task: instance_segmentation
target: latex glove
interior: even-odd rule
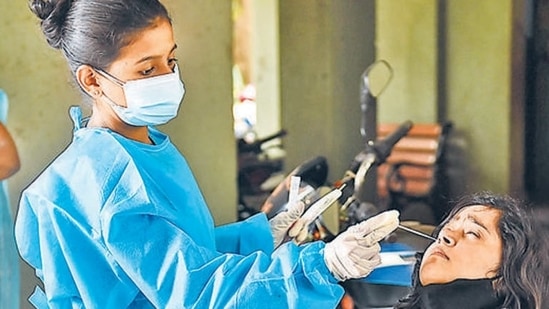
[[[381,263],[379,242],[389,234],[396,229],[399,223],[399,212],[395,210],[386,211],[350,227],[325,246],[324,253],[324,259],[328,268],[335,277],[340,281],[351,279],[366,277],[375,267]]]
[[[294,222],[294,223],[290,228],[288,231],[288,236],[293,239],[293,240],[296,244],[300,244],[304,242],[307,238],[309,236],[308,229],[310,222],[305,222],[307,221],[299,219]]]
[[[297,201],[297,202],[287,206],[287,210],[276,215],[271,219],[269,221],[270,226],[274,241],[274,247],[277,248],[285,239],[287,235],[290,238],[296,237],[302,238],[306,238],[308,232],[306,228],[303,223],[298,223],[301,215],[303,214],[305,206],[302,201]],[[292,234],[288,233],[290,228],[297,223],[298,228],[294,228],[291,233]]]

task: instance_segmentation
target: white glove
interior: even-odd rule
[[[276,215],[271,219],[269,221],[270,226],[274,241],[274,247],[277,248],[284,241],[286,236],[290,238],[295,237],[301,239],[306,239],[308,231],[307,230],[303,223],[298,223],[301,215],[303,214],[305,206],[301,200],[287,206],[287,210]],[[292,229],[292,233],[289,233],[289,229],[295,224],[297,228]]]
[[[390,210],[377,215],[367,220],[350,227],[325,246],[324,253],[324,260],[328,268],[335,277],[340,281],[344,281],[348,279],[362,278],[368,275],[375,267],[381,263],[379,241],[396,229],[399,223],[399,212],[396,210]]]
[[[302,243],[308,238],[309,234],[308,227],[310,223],[311,222],[306,222],[305,220],[299,219],[294,222],[294,223],[290,228],[288,231],[288,236],[293,239],[293,240],[296,244],[300,244]]]

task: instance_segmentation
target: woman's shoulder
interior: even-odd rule
[[[72,141],[69,146],[70,147],[88,152],[89,152],[90,148],[95,147],[101,146],[106,147],[117,149],[118,148],[123,148],[119,141],[115,135],[116,133],[108,129],[104,128],[81,128],[74,132]]]
[[[116,173],[117,167],[123,167],[131,160],[130,156],[125,150],[123,146],[110,134],[101,130],[77,130],[71,142],[43,171],[36,181],[51,181],[52,178],[56,178],[68,180],[78,180],[78,178],[101,178],[111,176]]]
[[[118,183],[120,179],[124,178],[125,170],[131,163],[131,158],[118,143],[113,142],[113,138],[102,132],[90,131],[75,137],[65,150],[60,153],[47,167],[42,170],[38,176],[22,193],[22,199],[31,204],[43,204],[43,202],[37,203],[39,199],[53,205],[62,205],[66,209],[78,208],[77,205],[94,201],[91,205],[96,205],[95,201],[104,201],[114,188],[113,184]]]

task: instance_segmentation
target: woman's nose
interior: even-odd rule
[[[156,71],[156,75],[163,75],[167,74],[174,73],[176,68],[173,66],[166,64],[162,64],[164,65],[159,65]]]
[[[438,238],[438,242],[447,246],[453,246],[456,244],[456,240],[451,233],[452,232],[446,231],[441,231]]]
[[[166,67],[159,68],[158,73],[158,75],[163,75],[167,74],[174,73],[174,69],[169,66],[164,66]]]

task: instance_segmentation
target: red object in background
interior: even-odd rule
[[[339,308],[344,309],[354,309],[354,302],[352,298],[349,294],[345,293],[343,297],[340,302]]]

